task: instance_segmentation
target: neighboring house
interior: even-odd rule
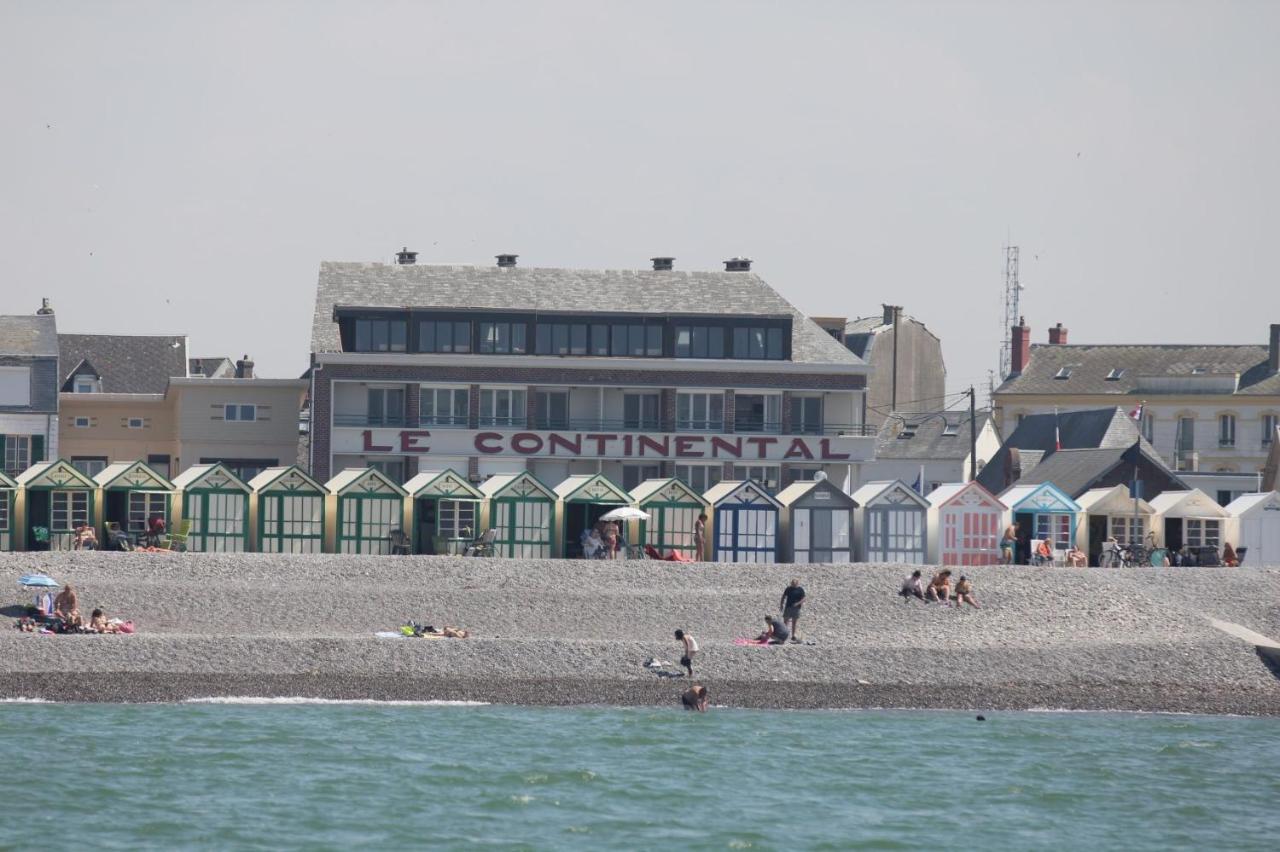
[[[235,363],[228,357],[198,357],[189,359],[188,364],[189,376],[194,377],[217,378],[232,378],[237,377]]]
[[[1092,489],[1123,485],[1129,488],[1131,495],[1136,480],[1139,498],[1148,499],[1166,491],[1187,490],[1187,485],[1142,441],[1136,440],[1129,448],[1115,447],[1084,449],[1065,449],[1049,454],[1020,478],[1016,485],[1026,485],[1050,482],[1074,500]]]
[[[655,258],[653,270],[518,268],[514,254],[499,256],[497,267],[416,265],[413,252],[403,251],[397,264],[324,262],[320,265],[312,339],[311,473],[322,482],[344,468],[374,466],[399,484],[421,470],[452,470],[477,482],[492,474],[530,471],[550,488],[574,474],[601,473],[627,491],[646,479],[676,477],[700,494],[722,480],[754,479],[771,491],[821,472],[847,489],[858,464],[872,457],[873,441],[862,420],[868,366],[751,271],[749,259],[727,260],[725,271],[675,271],[670,258]]]
[[[927,495],[938,486],[945,483],[969,482],[971,449],[969,412],[964,410],[920,414],[894,413],[881,427],[877,439],[875,458],[860,467],[863,482],[898,479],[911,484],[919,479],[923,468],[923,493]],[[976,450],[977,471],[981,472],[990,458],[999,450],[1001,442],[989,411],[978,411],[975,418],[977,431]]]
[[[890,412],[920,413],[941,408],[946,388],[946,372],[940,339],[926,328],[923,322],[903,314],[900,306],[884,305],[882,314],[853,320],[845,324],[843,340],[846,346],[872,368],[867,390],[867,423],[878,426],[886,420]]]
[[[244,480],[266,468],[294,463],[297,451],[297,415],[306,381],[258,379],[253,376],[253,363],[247,358],[234,363],[230,377],[214,378],[187,375],[192,362],[215,362],[215,374],[226,373],[216,363],[231,359],[188,359],[185,336],[58,334],[62,367],[59,418],[63,437],[60,455],[90,477],[114,462],[143,461],[159,473],[170,478],[193,465],[220,462]]]
[[[47,299],[37,314],[28,316],[0,316],[0,447],[3,451],[3,472],[14,478],[33,464],[56,456],[59,450],[58,415],[58,346],[55,317]]]
[[[1189,482],[1228,503],[1233,496],[1257,488],[1257,473],[1262,469],[1280,423],[1280,324],[1271,324],[1266,344],[1214,345],[1068,345],[1068,330],[1060,325],[1050,329],[1048,345],[1030,345],[1030,330],[1023,321],[1013,328],[1012,371],[992,397],[1002,435],[1010,436],[1025,415],[1116,406],[1132,412],[1142,405],[1142,435],[1168,464]]]

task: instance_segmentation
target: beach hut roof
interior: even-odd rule
[[[638,505],[652,502],[675,503],[696,503],[706,506],[705,500],[682,480],[675,478],[654,478],[643,481],[630,492],[631,499]]]
[[[868,482],[859,487],[852,495],[852,499],[861,507],[866,507],[878,503],[895,503],[912,502],[921,507],[927,509],[929,505],[928,501],[910,486],[900,480],[885,480]]]
[[[220,463],[194,465],[181,473],[173,479],[173,486],[179,490],[212,489],[234,489],[249,493],[249,486],[232,473]]]
[[[630,495],[602,474],[572,474],[555,487],[554,491],[558,497],[566,502],[587,502],[599,504],[611,504],[628,505],[631,501]]]
[[[1127,485],[1118,484],[1109,488],[1091,489],[1076,499],[1082,511],[1095,514],[1124,515],[1132,515],[1134,510],[1134,501]],[[1152,515],[1154,511],[1148,502],[1140,498],[1137,502],[1139,515]]]
[[[719,506],[723,504],[754,504],[758,505],[767,504],[779,509],[780,505],[774,497],[770,495],[764,486],[752,480],[739,481],[731,480],[722,481],[706,491],[703,496],[705,501],[712,506]]]
[[[1229,504],[1225,509],[1229,514],[1237,518],[1258,516],[1265,512],[1276,512],[1280,518],[1280,493],[1272,491],[1259,493],[1241,495]]]
[[[933,490],[926,498],[930,505],[936,508],[951,504],[959,506],[981,506],[1002,511],[1009,507],[976,480],[962,483],[945,483]]]
[[[174,490],[173,483],[142,461],[112,463],[93,477],[96,484],[105,489],[122,488],[138,490],[147,490],[170,491]]]
[[[0,471],[0,490],[11,490],[17,488],[17,482],[2,471]]]
[[[1228,512],[1211,497],[1199,489],[1192,489],[1185,491],[1167,491],[1158,495],[1149,502],[1156,513],[1172,518],[1223,518],[1228,517]]]
[[[829,500],[831,507],[855,508],[858,504],[847,494],[832,482],[826,479],[796,481],[779,492],[776,496],[777,501],[783,506],[790,506],[811,495],[826,495],[817,499]]]
[[[440,470],[421,471],[405,483],[405,490],[415,499],[426,497],[433,497],[464,501],[479,501],[484,499],[484,495],[463,476],[450,469]]]
[[[96,488],[96,484],[88,477],[64,460],[59,459],[35,464],[28,468],[16,477],[16,483],[27,488]]]
[[[1044,513],[1073,514],[1080,512],[1079,505],[1054,484],[1050,482],[1013,486],[1000,495],[1002,501],[1014,512],[1029,511]]]
[[[311,477],[296,465],[269,467],[251,479],[248,484],[253,491],[261,493],[269,491],[278,492],[324,494],[324,486]]]
[[[557,494],[526,470],[514,473],[493,474],[479,486],[480,493],[489,498],[524,498],[537,497],[553,502],[557,500]]]
[[[394,494],[402,497],[406,496],[405,490],[376,468],[348,468],[341,471],[325,484],[325,488],[335,495],[344,496],[355,494],[374,495]]]

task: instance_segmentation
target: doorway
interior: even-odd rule
[[[1165,547],[1171,556],[1183,547],[1183,518],[1166,518],[1164,522],[1164,541]]]
[[[1017,528],[1016,532],[1017,538],[1015,560],[1016,564],[1026,565],[1030,563],[1031,547],[1031,541],[1035,525],[1035,518],[1034,513],[1026,512],[1019,512],[1014,514],[1014,522]]]
[[[1089,565],[1097,567],[1100,563],[1100,557],[1103,543],[1107,537],[1109,516],[1103,515],[1088,515],[1088,551]]]
[[[583,553],[582,544],[583,534],[592,528],[604,514],[619,507],[615,505],[588,503],[564,503],[564,535],[563,544],[565,558],[582,558]],[[626,523],[619,523],[620,538],[625,539],[626,533]],[[618,547],[622,548],[621,540]]]
[[[437,524],[436,510],[438,501],[434,498],[421,498],[416,501],[414,516],[417,520],[417,544],[415,551],[420,554],[435,554],[434,538],[436,534]]]
[[[51,492],[43,489],[36,489],[26,491],[26,518],[28,549],[33,550],[46,551],[51,549],[51,541],[52,533],[50,529],[51,513]],[[43,529],[43,536],[36,535],[36,528]]]

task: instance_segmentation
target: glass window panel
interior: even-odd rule
[[[611,355],[616,356],[625,356],[627,353],[628,337],[628,326],[620,324],[616,324],[612,326],[611,343]]]
[[[644,356],[645,352],[645,327],[641,325],[632,325],[628,327],[628,340],[629,338],[628,353],[631,356]]]
[[[419,331],[418,350],[421,352],[435,352],[435,322],[424,321],[419,323]]]
[[[463,321],[453,323],[453,330],[454,352],[463,353],[470,352],[471,348],[470,335],[470,322]]]
[[[535,354],[551,354],[551,325],[546,323],[537,323],[535,329]]]
[[[749,333],[747,328],[735,328],[733,331],[733,358],[747,358],[749,350]]]
[[[562,323],[553,324],[552,349],[553,354],[564,355],[569,353],[569,325]]]
[[[662,327],[655,325],[645,326],[646,344],[646,355],[652,357],[659,357],[663,354],[662,347]]]
[[[525,323],[512,323],[510,327],[510,351],[514,354],[525,354],[527,350],[526,347],[526,341],[527,327]]]
[[[591,327],[591,354],[597,356],[605,356],[609,354],[609,326],[602,324],[593,324]]]
[[[691,343],[692,331],[691,327],[685,326],[676,327],[675,334],[675,357],[690,357],[692,350]]]
[[[359,319],[355,321],[355,347],[356,351],[364,352],[371,351],[372,342],[371,339],[370,322],[367,320]]]
[[[721,358],[725,357],[725,329],[722,327],[711,327],[707,329],[707,357],[714,358]]]
[[[754,327],[749,330],[749,357],[753,359],[763,359],[765,354],[764,330],[763,328]]]
[[[570,354],[577,355],[585,355],[588,351],[588,326],[584,324],[578,323],[570,326]]]
[[[400,320],[389,322],[390,339],[390,343],[389,347],[390,351],[402,352],[406,350],[406,330],[407,322]]]
[[[783,358],[783,336],[782,329],[776,328],[770,328],[767,332],[767,349],[766,356],[768,359],[779,360]]]

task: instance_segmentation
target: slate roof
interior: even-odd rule
[[[1051,454],[1034,467],[1019,480],[1017,484],[1036,484],[1050,481],[1073,498],[1085,493],[1109,473],[1121,466],[1130,471],[1134,460],[1133,447],[1126,449],[1109,448],[1064,450]],[[1149,482],[1150,474],[1138,474],[1149,492],[1157,487],[1163,490],[1170,488],[1184,488],[1185,484],[1172,472],[1168,469],[1159,457],[1143,449],[1137,450],[1149,466],[1158,469],[1168,477],[1162,481]]]
[[[1280,373],[1271,373],[1268,367],[1268,347],[1264,345],[1066,345],[1038,344],[1031,346],[1029,362],[1020,374],[1009,378],[996,390],[997,394],[1045,394],[1065,396],[1075,394],[1104,394],[1122,396],[1155,395],[1162,393],[1221,393],[1217,384],[1198,390],[1196,376],[1238,375],[1237,395],[1280,394]],[[1162,376],[1166,381],[1156,387],[1142,379]],[[1071,368],[1070,378],[1054,378],[1062,368]],[[1125,372],[1111,381],[1106,377],[1117,368]],[[1185,378],[1187,382],[1169,383],[1170,378]]]
[[[55,315],[43,315],[0,316],[0,355],[11,355],[45,357],[57,357],[59,353]]]
[[[70,376],[87,360],[101,380],[101,390],[105,393],[139,393],[164,394],[170,377],[185,377],[187,373],[187,342],[184,335],[153,336],[85,334],[57,334],[60,353],[61,391],[71,391]]]
[[[924,417],[918,414],[895,412],[882,424],[877,437],[875,459],[920,460],[951,459],[964,459],[970,452],[969,414],[967,410],[940,412]],[[979,434],[991,419],[990,411],[978,411],[975,424]],[[943,435],[948,427],[954,427],[955,435]],[[914,430],[914,437],[901,436]]]
[[[790,304],[759,276],[746,272],[619,270],[582,270],[553,268],[322,262],[319,274],[311,344],[313,352],[341,352],[340,332],[333,316],[335,306],[365,307],[518,310],[569,313],[596,312],[712,316],[723,314],[792,318],[792,362],[857,367],[865,363]]]
[[[893,324],[885,324],[883,313],[854,319],[845,324],[845,345],[860,358],[866,359],[875,336],[891,329]],[[903,313],[899,318],[899,324],[913,323],[920,326],[922,330],[936,338],[928,329],[923,322]]]
[[[195,357],[188,359],[188,368],[190,376],[202,375],[208,378],[235,378],[235,366],[233,361],[226,357]],[[200,370],[195,369],[200,365]]]

